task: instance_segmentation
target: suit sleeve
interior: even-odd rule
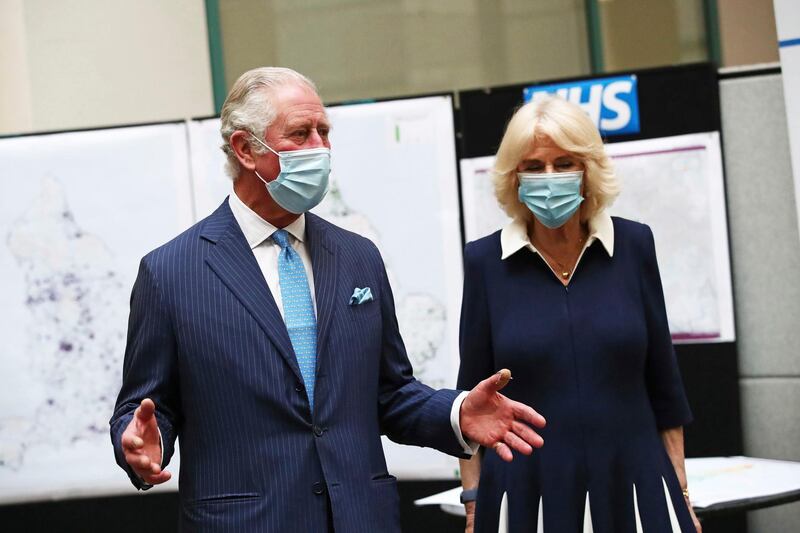
[[[379,253],[373,246],[380,268],[380,300],[382,323],[382,351],[379,373],[379,414],[381,431],[395,442],[434,448],[446,454],[468,458],[454,433],[450,420],[450,410],[460,391],[446,389],[436,390],[416,380],[401,337],[396,317],[394,299],[385,269]]]
[[[460,363],[457,386],[461,389],[469,390],[495,372],[492,347],[491,327],[489,317],[485,284],[473,246],[468,244],[465,250],[465,271],[459,335]]]
[[[111,437],[117,463],[127,472],[134,486],[140,489],[148,488],[125,461],[121,445],[121,436],[133,416],[135,410],[143,399],[150,398],[155,402],[156,408],[155,414],[162,440],[163,468],[168,464],[174,451],[174,445],[178,429],[180,408],[179,404],[177,352],[172,322],[164,304],[164,300],[145,258],[140,264],[139,272],[132,291],[127,342],[123,367],[122,385],[110,423]]]
[[[642,237],[642,285],[644,308],[648,332],[648,350],[645,369],[646,383],[649,397],[659,431],[685,425],[692,421],[692,416],[683,386],[669,329],[661,280],[657,263],[654,239],[652,232],[648,226],[644,226],[644,233]]]

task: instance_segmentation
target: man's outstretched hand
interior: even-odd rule
[[[126,461],[140,478],[147,483],[153,485],[163,483],[170,479],[171,475],[169,471],[162,471],[160,463],[162,453],[159,432],[155,415],[155,403],[149,399],[144,399],[136,410],[132,419],[122,435],[121,442]]]
[[[460,425],[462,433],[466,438],[496,452],[503,460],[510,462],[513,458],[512,450],[528,455],[532,454],[534,448],[543,447],[544,440],[530,426],[543,429],[546,419],[527,405],[511,400],[498,392],[511,380],[511,371],[503,369],[481,382],[472,389],[462,403],[460,411]]]

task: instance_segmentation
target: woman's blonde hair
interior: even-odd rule
[[[510,217],[531,221],[533,214],[518,198],[519,181],[517,175],[517,167],[527,153],[534,149],[538,143],[548,138],[560,148],[573,154],[584,164],[583,193],[585,200],[581,205],[580,220],[585,223],[597,213],[610,205],[619,193],[619,186],[610,160],[606,153],[599,132],[587,114],[577,105],[555,96],[548,96],[540,100],[526,104],[519,108],[510,120],[497,153],[492,177],[498,202]]]

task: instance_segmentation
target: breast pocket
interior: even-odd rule
[[[379,315],[380,311],[380,305],[379,294],[375,288],[370,288],[371,299],[365,299],[359,303],[355,302],[350,303],[354,297],[354,291],[351,291],[347,298],[348,308],[348,314],[352,320],[357,321],[368,320]],[[356,285],[360,288],[366,287],[368,285]]]

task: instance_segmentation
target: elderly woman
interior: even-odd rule
[[[465,250],[465,282],[461,320],[459,389],[470,389],[486,375],[504,367],[512,370],[514,378],[504,391],[511,398],[534,406],[549,419],[542,450],[505,464],[506,442],[461,465],[468,530],[497,533],[499,523],[506,523],[509,532],[594,533],[701,531],[689,504],[683,452],[683,426],[691,420],[669,332],[653,237],[649,226],[611,216],[605,211],[618,193],[618,185],[599,133],[587,115],[577,106],[557,97],[522,106],[510,121],[496,157],[494,183],[497,200],[513,220],[500,231],[468,244]]]

